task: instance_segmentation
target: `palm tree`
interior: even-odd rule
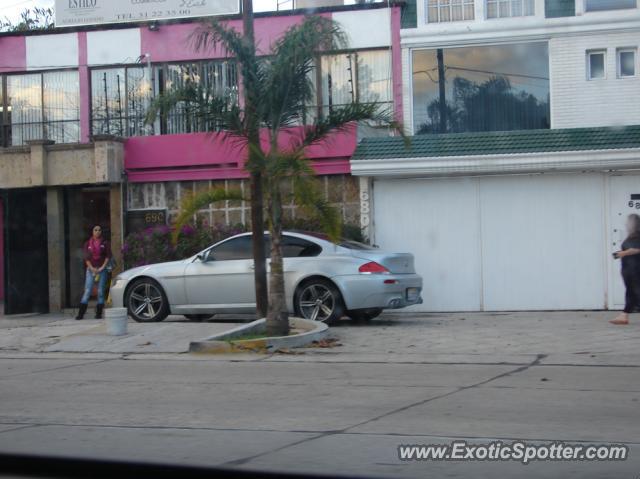
[[[394,125],[388,112],[381,110],[380,104],[355,102],[331,108],[327,113],[319,112],[312,124],[302,125],[308,105],[315,103],[315,91],[312,79],[317,57],[320,52],[347,48],[345,35],[337,23],[321,16],[308,16],[299,24],[288,29],[281,38],[272,45],[270,57],[258,57],[254,46],[248,44],[239,32],[216,21],[204,24],[191,37],[197,51],[221,47],[237,60],[244,78],[245,100],[249,98],[254,117],[229,97],[210,90],[207,86],[193,82],[158,98],[150,110],[149,121],[153,121],[156,113],[165,114],[178,104],[200,130],[221,133],[249,151],[248,172],[259,172],[262,177],[271,243],[270,250],[269,302],[266,320],[267,334],[284,335],[290,331],[285,296],[282,249],[282,227],[283,181],[291,181],[296,202],[311,214],[321,217],[331,237],[336,238],[340,235],[340,217],[320,192],[305,152],[309,146],[330,140],[331,133],[355,128],[356,122],[371,121],[376,125]],[[192,198],[183,210],[180,219],[185,220],[204,204],[226,198],[223,192],[205,192],[198,198]],[[263,147],[258,139],[251,135],[250,123],[255,117],[268,137],[268,147]]]

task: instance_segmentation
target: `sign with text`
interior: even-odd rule
[[[162,226],[167,224],[167,209],[145,209],[143,210],[128,210],[126,214],[126,233],[139,232],[151,227]]]
[[[180,18],[199,17],[238,14],[240,10],[240,0],[55,0],[55,27],[61,27],[128,22],[139,22]]]

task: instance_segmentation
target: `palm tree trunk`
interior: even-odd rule
[[[262,174],[254,168],[250,174],[252,241],[252,249],[254,261],[254,279],[257,315],[261,318],[266,316],[268,308],[267,275],[266,270],[266,258],[263,234],[264,230]],[[244,75],[244,95],[245,111],[247,116],[249,151],[248,165],[255,164],[255,150],[260,147],[259,126],[253,103],[252,84],[246,81],[248,72],[243,71]],[[254,34],[252,0],[242,0],[243,24],[245,38],[251,45],[255,45]]]
[[[271,251],[269,283],[269,307],[266,319],[266,333],[270,336],[283,336],[289,334],[288,308],[286,303],[282,247],[282,207],[281,184],[279,177],[268,180],[269,190],[269,226],[271,237]]]

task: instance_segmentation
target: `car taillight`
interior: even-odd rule
[[[385,274],[390,272],[388,269],[378,263],[374,262],[369,262],[364,264],[359,267],[359,272],[362,273]]]

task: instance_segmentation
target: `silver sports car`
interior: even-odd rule
[[[421,302],[422,277],[415,273],[413,255],[406,253],[390,253],[359,243],[346,240],[336,244],[319,235],[285,232],[283,236],[283,249],[288,311],[300,317],[331,323],[345,315],[358,320],[368,320],[377,316],[385,309],[398,309]],[[170,314],[180,314],[195,320],[207,319],[217,313],[255,313],[254,275],[250,232],[224,240],[185,260],[142,266],[125,271],[116,277],[111,288],[113,307],[126,307],[133,318],[140,322],[162,321]],[[265,242],[269,242],[269,235],[265,234]]]

